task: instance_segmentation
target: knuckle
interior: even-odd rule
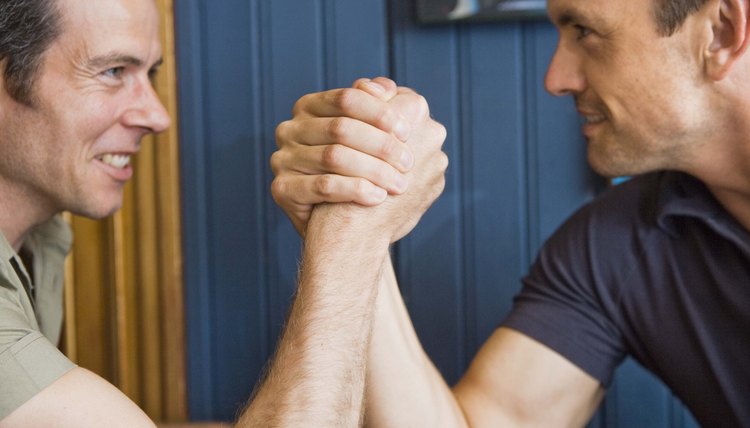
[[[446,153],[445,153],[441,151],[438,155],[437,164],[441,171],[444,172],[446,171],[450,163],[449,158]]]
[[[397,146],[393,139],[389,137],[379,144],[378,151],[378,156],[382,159],[389,159],[396,154]]]
[[[447,136],[447,129],[441,123],[431,120],[427,127],[427,131],[431,141],[433,142],[436,148],[440,148],[444,143]]]
[[[298,99],[295,103],[292,108],[292,116],[296,116],[302,113],[304,110],[308,100],[311,98],[312,94],[306,94]]]
[[[322,152],[322,157],[321,161],[324,168],[332,169],[337,167],[341,164],[342,160],[343,152],[343,147],[337,144],[333,144],[325,147]]]
[[[350,125],[350,119],[343,117],[337,117],[330,120],[328,126],[328,133],[329,137],[332,141],[339,142],[344,141],[347,135]]]
[[[345,88],[336,92],[333,98],[333,102],[335,106],[339,108],[345,115],[351,112],[356,102],[359,90],[351,88]]]
[[[289,139],[290,134],[292,125],[292,120],[287,120],[282,122],[276,127],[275,134],[275,139],[277,147],[281,148]]]
[[[282,161],[283,155],[281,151],[277,151],[271,154],[269,164],[270,162],[271,169],[274,175],[278,175],[282,168],[283,160]]]
[[[441,176],[441,177],[438,182],[435,189],[435,193],[434,197],[437,198],[445,189],[446,185],[446,181],[444,176]]]
[[[271,184],[271,193],[274,200],[277,204],[282,205],[288,192],[288,184],[286,180],[281,177],[276,177]]]
[[[447,137],[447,128],[442,124],[438,122],[434,121],[433,122],[435,125],[437,135],[441,142],[441,143],[445,141]]]
[[[324,197],[332,196],[334,184],[333,181],[333,177],[329,175],[321,175],[316,178],[314,184],[314,189],[316,193]]]
[[[425,118],[429,117],[430,110],[429,109],[429,105],[425,97],[419,94],[415,94],[417,107],[418,117]]]
[[[400,97],[402,97],[399,103],[402,109],[401,112],[407,119],[414,123],[422,122],[429,118],[429,107],[425,98],[421,95],[414,92],[402,92]]]

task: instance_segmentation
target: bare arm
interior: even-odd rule
[[[439,150],[446,135],[444,128],[431,119],[424,99],[408,89],[399,88],[389,107],[411,119],[414,126],[408,140],[415,155],[416,167],[407,175],[411,185],[406,193],[388,197],[381,205],[370,207],[349,203],[320,205],[315,208],[306,227],[306,236],[299,286],[288,322],[267,376],[239,422],[238,426],[355,426],[360,423],[363,407],[367,355],[374,311],[384,261],[388,259],[388,245],[409,232],[429,206],[443,190],[447,157]],[[332,99],[325,92],[314,97],[312,102],[324,106]],[[369,107],[382,106],[382,100],[368,96],[363,101]]]
[[[598,382],[556,353],[537,342],[512,330],[500,329],[490,337],[461,381],[451,390],[422,349],[400,295],[390,261],[386,259],[385,270],[381,277],[367,365],[366,422],[368,426],[522,426],[535,424],[540,426],[581,425],[590,417],[604,393]],[[311,192],[312,185],[278,188],[275,197],[285,209],[299,230],[304,230],[307,212],[317,202],[352,201],[356,199],[345,187],[332,186],[330,194]],[[280,151],[291,153],[316,163],[315,172],[308,175],[299,170],[292,172],[300,182],[312,183],[326,174],[339,174],[335,168],[304,152],[315,153],[306,143],[290,144],[281,141]],[[385,158],[372,157],[379,151],[370,146],[370,163],[361,163],[363,158],[352,158],[346,179],[354,179],[373,165],[380,169]],[[356,134],[347,134],[345,138],[338,139],[336,145],[358,150],[365,146]],[[288,156],[280,157],[275,170],[279,177],[288,177],[293,169]],[[297,205],[298,211],[289,209],[291,200],[306,201]],[[379,96],[385,103],[391,95],[387,90]],[[306,133],[321,133],[312,127],[304,126]],[[387,141],[381,138],[373,147],[385,146]],[[369,121],[372,126],[378,127],[377,122]],[[310,140],[325,141],[324,137]]]
[[[582,426],[591,417],[604,393],[598,381],[547,347],[513,330],[500,328],[486,342],[459,383],[451,390],[422,349],[398,290],[392,269],[388,264],[379,292],[368,363],[366,415],[366,426],[379,427],[403,426],[464,427]]]
[[[127,428],[156,427],[142,410],[118,389],[90,371],[80,368],[74,368],[32,398],[0,422],[0,428],[29,428],[40,427],[79,428],[118,427]]]
[[[365,357],[371,330],[373,306],[382,265],[389,243],[387,238],[376,240],[362,240],[358,225],[352,223],[350,218],[337,216],[331,212],[331,206],[322,206],[314,211],[307,234],[298,289],[286,327],[269,371],[259,390],[237,425],[250,427],[341,426],[356,426],[361,418],[365,370]]]

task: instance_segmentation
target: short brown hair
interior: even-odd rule
[[[655,17],[659,32],[665,36],[669,36],[675,33],[682,25],[689,15],[698,11],[708,0],[656,0],[655,13]]]
[[[31,106],[33,99],[33,89],[44,55],[48,48],[60,33],[60,14],[56,5],[56,0],[0,0],[0,60],[3,66],[5,88],[13,99]]]

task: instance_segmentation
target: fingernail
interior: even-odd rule
[[[394,135],[402,141],[408,140],[411,129],[410,125],[407,121],[403,119],[399,119],[394,128]]]
[[[387,191],[379,187],[375,186],[372,190],[371,192],[371,196],[373,200],[373,202],[378,203],[383,202],[387,196]]]
[[[401,163],[403,167],[407,170],[410,170],[413,166],[414,162],[414,158],[411,152],[407,149],[406,149],[402,152],[401,157]]]
[[[408,186],[408,180],[405,175],[398,174],[396,177],[396,191],[400,193],[402,193],[406,191]]]

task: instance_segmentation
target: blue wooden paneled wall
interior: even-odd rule
[[[449,130],[445,148],[451,159],[446,190],[411,235],[395,246],[394,255],[402,291],[423,344],[449,383],[457,380],[476,351],[506,313],[523,275],[542,242],[572,211],[596,194],[605,183],[588,170],[578,116],[570,99],[553,98],[543,91],[542,80],[557,37],[552,25],[544,21],[424,27],[416,24],[411,0],[221,0],[179,0],[176,7],[180,91],[185,259],[187,293],[190,412],[193,420],[231,420],[250,393],[275,345],[294,289],[300,242],[289,221],[273,202],[268,191],[272,176],[267,162],[274,149],[274,128],[289,116],[294,101],[305,93],[347,85],[360,76],[387,75],[427,96],[433,116]],[[693,421],[666,389],[630,361],[624,365],[591,427],[693,427]]]

